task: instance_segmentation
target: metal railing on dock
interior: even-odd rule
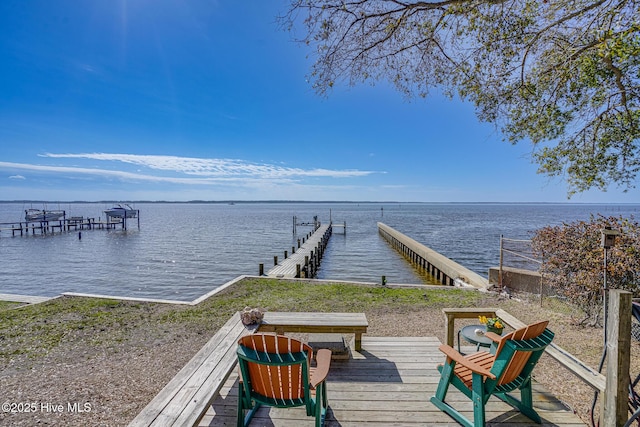
[[[341,224],[332,222],[331,224],[333,231],[333,232],[337,232],[337,229],[341,229],[342,233],[346,235],[347,226],[346,225],[346,221]]]

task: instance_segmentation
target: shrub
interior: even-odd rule
[[[609,227],[620,232],[613,246],[607,252],[607,288],[612,289],[625,289],[633,292],[635,297],[639,295],[640,275],[640,224],[632,218],[596,216],[592,215],[589,221],[578,221],[557,226],[549,226],[536,231],[532,243],[534,253],[542,260],[541,273],[544,281],[552,287],[558,295],[564,296],[571,302],[583,309],[586,315],[581,323],[589,322],[592,327],[600,324],[600,312],[602,307],[604,276],[604,249],[601,244],[603,228]]]

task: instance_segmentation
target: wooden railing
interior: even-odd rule
[[[619,290],[610,290],[607,336],[607,349],[608,355],[606,375],[596,371],[556,344],[552,343],[546,348],[546,353],[557,361],[577,377],[598,392],[603,396],[601,410],[601,425],[612,426],[623,426],[628,417],[627,407],[629,380],[631,324],[631,293]],[[517,329],[527,325],[504,310],[495,308],[444,308],[445,320],[445,338],[448,345],[453,346],[455,327],[455,319],[466,318],[476,318],[480,316],[499,316],[508,326]]]
[[[204,415],[218,395],[237,363],[236,349],[238,339],[253,332],[256,328],[248,329],[242,323],[239,311],[231,317],[218,331],[146,406],[130,423],[128,427],[144,427],[195,426]]]

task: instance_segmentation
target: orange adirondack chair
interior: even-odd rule
[[[447,356],[445,364],[438,367],[441,376],[435,396],[431,397],[431,402],[440,409],[448,414],[461,424],[468,427],[485,427],[485,406],[490,396],[494,395],[513,406],[535,422],[542,423],[532,404],[531,372],[548,344],[553,340],[554,334],[546,327],[549,321],[541,321],[512,332],[502,337],[490,332],[485,335],[495,341],[490,352],[483,351],[464,356],[448,345],[441,345],[440,350]],[[472,400],[474,409],[474,421],[470,421],[444,400],[450,383]],[[507,393],[519,389],[521,393],[520,401]]]
[[[237,426],[246,427],[261,404],[273,407],[289,407],[306,406],[307,416],[315,416],[315,426],[319,427],[323,425],[327,407],[326,378],[329,371],[331,356],[331,350],[321,349],[317,352],[315,369],[310,366],[313,353],[311,347],[297,340],[284,336],[268,334],[252,334],[239,339],[237,352],[241,374],[239,393]],[[250,411],[245,417],[245,409]]]

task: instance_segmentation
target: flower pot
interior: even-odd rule
[[[502,335],[504,328],[497,328],[488,326],[486,327],[487,331],[488,332],[492,332],[498,335]]]

